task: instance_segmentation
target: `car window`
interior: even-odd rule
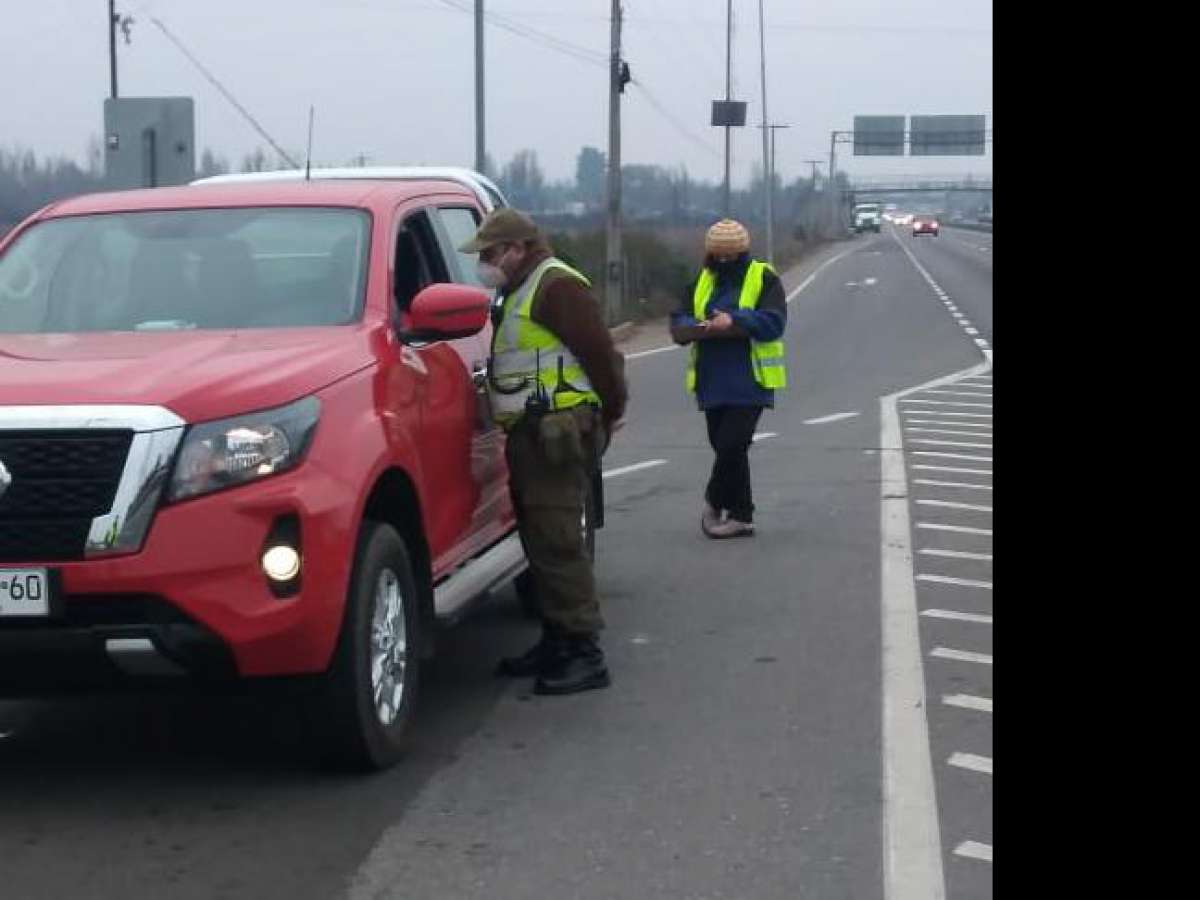
[[[407,310],[418,291],[431,284],[448,282],[452,280],[446,261],[442,255],[437,236],[427,211],[421,210],[404,218],[397,230],[394,270],[393,293],[398,310]]]
[[[346,209],[249,207],[113,213],[52,219],[32,225],[0,258],[0,333],[60,333],[286,327],[343,324],[353,321],[361,311],[370,223],[365,211]]]
[[[454,280],[459,283],[482,287],[477,270],[478,253],[462,253],[457,249],[474,236],[480,221],[476,209],[465,207],[440,207],[437,212],[440,223],[439,236],[446,259],[452,264]]]

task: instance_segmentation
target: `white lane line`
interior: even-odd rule
[[[994,418],[991,413],[974,413],[953,411],[931,410],[919,410],[906,408],[903,413],[907,416],[914,415],[924,415],[942,417],[985,419],[990,421]]]
[[[917,505],[981,512],[993,513],[993,507],[988,505],[962,503],[960,502],[926,499],[916,499]]]
[[[980,624],[993,624],[993,617],[989,615],[966,613],[954,611],[937,609],[923,610],[920,615],[926,617],[957,621],[970,622]]]
[[[953,482],[929,479],[915,479],[913,483],[929,486],[968,489],[990,491],[994,489],[992,485],[983,485],[959,482]]]
[[[935,451],[918,451],[913,451],[913,455],[966,460],[991,463],[994,459],[990,456],[983,456]]]
[[[993,405],[989,403],[981,403],[958,401],[947,401],[916,399],[904,399],[899,402],[933,406],[946,406],[964,408],[985,408],[990,409]]]
[[[752,442],[757,442],[761,440],[778,437],[778,433],[770,432],[762,432],[760,433],[755,433],[752,437]]]
[[[809,286],[824,269],[853,252],[853,247],[840,253],[823,263],[798,286],[786,296],[785,303],[789,303]]]
[[[802,424],[809,425],[823,424],[859,416],[860,412],[856,411],[837,413],[813,419],[804,420]]]
[[[952,754],[948,760],[948,764],[953,766],[990,775],[993,775],[993,758],[972,754],[957,752]]]
[[[953,695],[943,695],[942,700],[943,704],[955,707],[991,713],[993,712],[993,699],[963,694],[955,694]]]
[[[952,558],[957,558],[987,561],[993,561],[993,555],[989,553],[979,553],[963,551],[958,551],[939,548],[922,548],[919,552],[920,554]]]
[[[973,327],[968,327],[964,329],[966,334],[973,336],[976,336],[980,334],[979,330]]]
[[[664,459],[655,459],[615,469],[607,470],[602,473],[602,477],[606,479],[623,475],[649,468],[665,465],[669,460]]]
[[[991,433],[982,433],[947,429],[924,427],[905,427],[905,433],[927,433],[957,436],[978,437],[991,437]]]
[[[966,473],[992,476],[994,470],[977,468],[944,466],[925,464],[915,464],[911,467],[916,470],[929,471],[940,471],[958,473]]]
[[[967,428],[982,429],[990,432],[992,428],[992,422],[964,422],[959,420],[939,419],[934,418],[930,419],[910,418],[905,418],[905,425],[949,425],[959,428]]]
[[[993,397],[993,391],[970,391],[948,390],[939,390],[928,390],[920,393],[924,394],[958,396],[977,397]]]
[[[917,581],[929,583],[944,584],[965,587],[974,587],[989,590],[993,590],[993,582],[974,579],[966,579],[942,575],[922,574],[915,575]]]
[[[968,534],[989,536],[993,535],[993,530],[991,529],[935,523],[917,523],[916,527],[919,529],[941,531]]]
[[[956,661],[968,662],[986,665],[993,665],[993,657],[989,654],[966,651],[961,651],[938,646],[931,651],[930,656],[934,658]]]
[[[953,851],[955,855],[967,858],[993,863],[993,850],[992,845],[973,841],[964,841],[957,846]]]
[[[976,383],[990,387],[993,383],[993,379],[990,377],[985,378],[981,377],[974,377],[970,378],[965,378],[954,383],[958,384],[971,385]]]
[[[626,359],[635,359],[651,355],[665,352],[673,350],[682,349],[681,345],[670,345],[633,353],[625,354]]]
[[[943,446],[976,449],[993,449],[993,443],[969,442],[917,438],[909,439],[909,443],[930,446]]]

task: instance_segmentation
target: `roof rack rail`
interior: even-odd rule
[[[374,166],[370,167],[347,167],[315,168],[311,170],[310,180],[396,180],[404,181],[425,180],[448,180],[463,185],[475,193],[488,211],[509,205],[503,193],[491,179],[479,172],[460,167],[406,166]],[[210,176],[192,181],[191,185],[222,184],[305,180],[304,169],[283,170]]]

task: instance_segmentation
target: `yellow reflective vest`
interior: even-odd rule
[[[590,287],[590,282],[584,275],[560,260],[551,256],[538,265],[517,288],[504,299],[502,319],[493,334],[489,391],[494,419],[503,427],[511,426],[525,410],[526,402],[541,384],[553,410],[563,410],[585,403],[600,405],[599,395],[594,391],[579,361],[554,333],[534,321],[529,313],[543,277],[553,269],[562,270]]]
[[[751,365],[755,380],[761,387],[769,389],[781,389],[786,387],[785,343],[780,339],[766,342],[760,342],[750,338]],[[775,271],[771,264],[755,260],[749,264],[743,282],[738,304],[740,309],[756,309],[762,291],[764,272],[771,271],[774,275]],[[705,266],[697,280],[693,295],[693,316],[700,321],[705,320],[708,306],[717,283],[715,273]],[[698,345],[692,342],[686,376],[686,387],[689,392],[695,392]]]

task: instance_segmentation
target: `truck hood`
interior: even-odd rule
[[[150,404],[166,407],[189,422],[205,421],[280,405],[312,393],[373,363],[366,329],[360,326],[338,327],[142,333],[106,333],[22,335],[0,335],[0,405]]]

